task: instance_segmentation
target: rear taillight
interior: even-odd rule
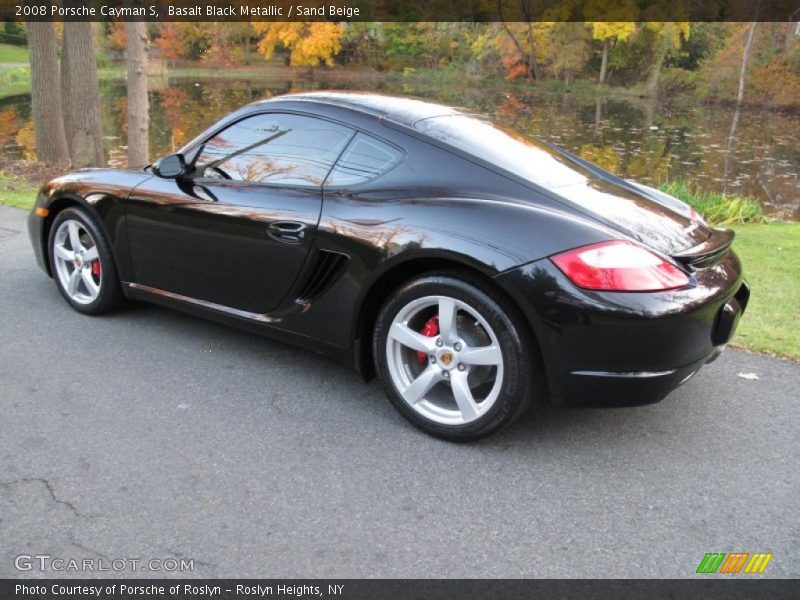
[[[554,264],[576,285],[585,289],[595,290],[641,292],[646,291],[661,291],[682,287],[690,283],[687,275],[674,265],[639,245],[631,242],[621,240],[598,243],[574,249],[551,257]]]

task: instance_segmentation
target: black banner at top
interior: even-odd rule
[[[605,21],[642,21],[661,22],[684,21],[766,21],[777,22],[800,21],[800,0],[0,0],[0,21],[97,21],[120,20],[159,22],[180,21],[389,21],[509,22],[550,21],[572,22]]]

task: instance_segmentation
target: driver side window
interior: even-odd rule
[[[336,159],[352,137],[353,131],[343,126],[320,119],[298,115],[269,113],[251,116],[234,123],[207,141],[195,163],[195,173],[200,177],[249,182],[314,187],[321,186]]]

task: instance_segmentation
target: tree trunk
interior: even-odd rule
[[[742,66],[741,66],[737,99],[737,103],[735,109],[731,127],[727,141],[726,154],[724,163],[723,180],[723,194],[727,194],[728,183],[730,174],[734,145],[738,123],[740,119],[740,111],[744,96],[746,74],[750,56],[753,41],[758,22],[751,22],[743,53]]]
[[[149,138],[148,134],[149,118],[148,84],[147,79],[147,53],[148,43],[146,23],[142,22],[126,22],[127,44],[127,88],[128,110],[128,167],[141,167],[149,163]]]
[[[748,34],[744,49],[739,81],[739,85],[737,99],[737,106],[741,105],[744,97],[746,74],[750,56],[753,41],[758,22],[752,22]]]
[[[526,76],[530,77],[531,75],[535,76],[533,73],[529,59],[521,45],[505,21],[501,22],[506,33],[509,37],[520,55],[522,61],[526,68]]]
[[[527,26],[527,31],[530,50],[528,61],[531,70],[535,80],[539,81],[542,78],[538,67],[538,62],[536,52],[535,36],[533,34],[533,25],[529,19]]]
[[[653,96],[657,95],[659,77],[669,48],[669,38],[667,32],[662,32],[661,47],[657,50],[655,59],[651,69],[646,88],[648,96]]]
[[[608,38],[604,40],[599,78],[599,84],[604,84],[607,76],[608,68],[608,61],[610,41]]]
[[[73,168],[100,166],[104,164],[100,102],[92,27],[91,22],[65,22],[63,31],[62,64],[62,98],[65,130]]]
[[[68,36],[62,35],[61,55],[60,66],[61,98],[61,103],[64,126],[68,149],[71,134],[70,131],[71,126],[70,119],[74,112],[73,99],[70,93],[68,82],[71,80],[69,69],[69,60],[67,60],[68,48]]]
[[[27,22],[27,32],[31,66],[32,106],[37,158],[42,161],[55,164],[68,165],[70,161],[61,105],[60,86],[60,75],[56,47],[55,31],[52,22]]]
[[[244,61],[246,66],[250,66],[250,47],[251,27],[251,23],[247,20],[244,41]]]
[[[498,17],[506,33],[509,37],[519,53],[522,61],[526,68],[526,76],[530,78],[531,74],[537,80],[537,70],[535,62],[535,48],[531,45],[531,55],[527,54],[516,37],[503,19],[502,8],[502,0],[497,0],[497,9]],[[532,40],[531,24],[528,21],[528,33],[531,40]],[[533,57],[533,63],[530,61]]]

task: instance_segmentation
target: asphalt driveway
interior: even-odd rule
[[[14,565],[15,556],[41,554],[64,558],[193,558],[194,576],[263,577],[691,577],[705,552],[774,552],[765,576],[800,577],[800,364],[730,350],[659,405],[631,409],[597,410],[547,409],[495,437],[473,445],[453,445],[420,434],[395,413],[375,382],[365,385],[353,371],[311,353],[157,307],[139,305],[96,319],[71,311],[48,278],[35,267],[21,211],[0,206],[0,561],[0,577],[42,576],[40,571],[19,572]],[[153,573],[125,571],[122,576],[147,576]]]

